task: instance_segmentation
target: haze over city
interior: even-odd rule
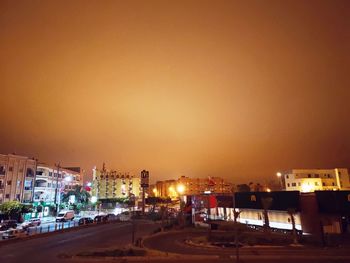
[[[144,169],[150,170],[152,180],[161,180],[182,175],[193,176],[220,176],[236,182],[263,181],[275,175],[278,170],[297,168],[311,168],[350,167],[349,75],[350,61],[349,1],[269,1],[269,6],[263,1],[220,1],[214,5],[212,1],[104,1],[103,6],[97,1],[46,1],[0,1],[0,89],[1,99],[0,152],[21,154],[34,157],[44,162],[83,166],[89,175],[96,164],[100,168],[104,161],[109,168],[137,173]]]

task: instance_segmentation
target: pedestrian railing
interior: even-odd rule
[[[71,228],[82,227],[89,225],[97,225],[109,223],[118,221],[117,218],[113,219],[106,220],[96,221],[90,223],[86,223],[85,221],[81,224],[80,225],[78,220],[62,222],[59,222],[45,223],[39,226],[33,227],[29,227],[20,232],[15,236],[8,238],[13,238],[17,237],[18,238],[26,236],[30,236],[47,233],[53,232],[60,231]],[[0,232],[0,240],[4,240],[2,238],[2,234]]]

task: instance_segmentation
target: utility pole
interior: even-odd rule
[[[145,194],[146,188],[150,187],[149,186],[149,171],[143,170],[141,172],[141,180],[142,196],[142,213],[144,216],[145,212]]]
[[[56,209],[56,215],[58,215],[59,210],[58,203],[58,199],[57,201],[58,195],[58,180],[60,167],[60,163],[54,165],[57,167],[56,183],[55,192],[54,202]],[[53,172],[53,175],[55,175],[55,169]]]

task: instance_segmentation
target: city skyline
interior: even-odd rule
[[[270,2],[269,6],[256,0],[250,3],[225,1],[214,4],[210,1],[188,1],[184,4],[159,1],[125,3],[108,1],[103,5],[94,2],[78,1],[67,4],[56,2],[39,3],[0,1],[0,92],[2,99],[0,139],[0,154],[15,153],[35,158],[51,164],[60,162],[66,166],[82,166],[90,177],[93,166],[102,167],[102,163],[113,169],[138,173],[144,169],[150,170],[152,180],[163,180],[184,175],[191,177],[219,176],[238,183],[251,181],[262,182],[274,177],[277,171],[297,168],[350,168],[350,128],[348,103],[350,98],[348,70],[350,65],[348,19],[349,1]]]

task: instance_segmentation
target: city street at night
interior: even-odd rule
[[[63,255],[74,255],[79,252],[112,247],[123,247],[130,244],[132,239],[132,227],[131,223],[112,223],[110,224],[104,224],[85,228],[64,233],[55,233],[45,237],[41,237],[27,240],[20,240],[17,242],[6,244],[6,241],[1,243],[0,248],[0,262],[12,263],[25,262],[29,258],[33,262],[60,262]],[[136,224],[136,232],[135,239],[153,232],[158,226],[154,222],[142,221],[138,221]]]
[[[350,263],[350,122],[349,118],[350,86],[350,0],[146,0],[49,0],[0,0],[0,263],[125,263],[130,262],[151,263],[229,263]]]

